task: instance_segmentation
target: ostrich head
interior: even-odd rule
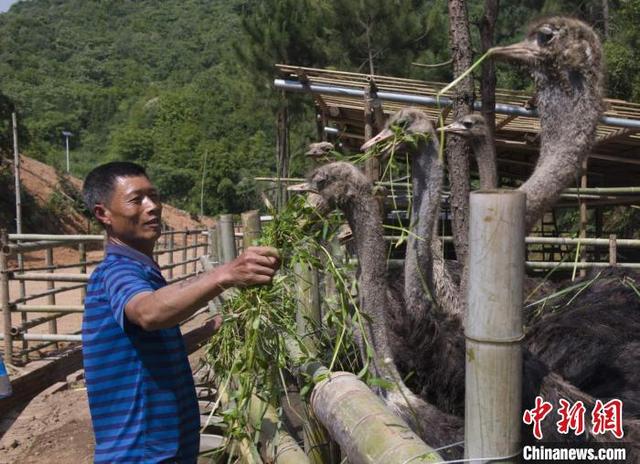
[[[408,107],[400,110],[392,115],[387,122],[384,129],[374,137],[369,140],[362,145],[361,150],[366,150],[394,136],[395,133],[394,128],[400,129],[403,134],[412,135],[419,135],[426,134],[435,135],[433,125],[426,114],[419,109],[412,107]]]
[[[600,41],[596,33],[586,24],[576,19],[563,17],[553,17],[539,20],[530,25],[526,38],[520,42],[506,47],[495,47],[490,51],[491,55],[498,58],[519,60],[529,64],[538,85],[548,84],[553,85],[552,80],[558,79],[579,91],[582,85],[601,86],[602,78],[602,51]]]
[[[321,195],[332,207],[336,207],[342,209],[346,208],[354,202],[364,197],[371,196],[372,185],[369,179],[356,167],[351,164],[344,162],[334,162],[322,166],[314,170],[311,174],[308,181],[305,185],[305,189]]]
[[[453,133],[469,139],[475,138],[480,139],[487,137],[489,134],[485,118],[481,115],[476,113],[463,116],[460,120],[454,122],[442,128],[441,130],[447,133]]]
[[[536,85],[541,131],[540,154],[534,173],[520,188],[527,194],[527,229],[531,230],[537,221],[557,200],[562,190],[575,181],[576,174],[580,172],[582,161],[588,156],[595,141],[597,124],[603,108],[602,93],[603,70],[601,45],[597,35],[589,26],[578,20],[561,17],[554,17],[533,22],[524,41],[516,44],[492,49],[491,54],[496,57],[524,61],[532,71]]]
[[[325,162],[330,160],[330,156],[331,152],[335,149],[333,144],[326,141],[321,141],[323,142],[311,143],[309,146],[307,152],[304,154],[316,162]]]

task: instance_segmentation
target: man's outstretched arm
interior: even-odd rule
[[[152,292],[143,292],[136,295],[126,304],[124,311],[129,321],[141,327],[145,330],[156,330],[174,326],[179,323],[228,288],[265,284],[271,281],[280,264],[278,251],[274,248],[268,247],[250,247],[236,259],[190,279],[172,284]]]

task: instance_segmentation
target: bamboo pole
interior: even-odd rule
[[[312,358],[317,356],[317,339],[315,332],[320,325],[321,318],[319,286],[317,273],[309,264],[297,262],[294,266],[294,271],[296,278],[296,289],[298,309],[296,313],[297,332]],[[305,451],[309,457],[311,463],[319,464],[336,462],[336,457],[331,455],[332,449],[328,433],[315,417],[311,408],[304,401],[304,415],[303,438]]]
[[[80,266],[80,273],[87,275],[87,258],[86,247],[85,243],[80,243],[78,246]],[[81,289],[81,302],[84,303],[86,296],[86,286]]]
[[[586,238],[588,221],[587,213],[587,204],[584,199],[580,198],[579,203],[579,210],[580,220],[579,225],[580,229],[579,234],[579,238],[583,239]],[[581,168],[582,168],[582,172],[580,186],[581,190],[587,188],[588,184],[587,172],[588,164],[588,157],[583,160]],[[580,251],[580,261],[584,264],[587,260],[586,248],[582,247]],[[579,273],[580,277],[586,277],[586,269],[581,268]]]
[[[29,272],[20,274],[14,273],[10,276],[13,280],[26,281],[44,281],[52,283],[56,281],[63,282],[88,282],[90,276],[86,274],[72,274],[54,273],[52,268],[43,273]],[[51,258],[52,253],[47,253],[47,263]],[[54,286],[48,286],[48,289],[54,289]],[[51,304],[55,304],[55,302]]]
[[[468,310],[466,332],[465,458],[483,460],[498,457],[506,457],[498,462],[516,463],[520,448],[522,373],[522,357],[520,344],[523,337],[522,317],[524,263],[525,259],[524,228],[525,194],[514,191],[495,190],[471,193],[470,213]]]
[[[258,210],[251,210],[241,214],[241,219],[243,230],[243,246],[244,250],[251,246],[256,245],[259,238],[261,229],[260,216]]]
[[[609,237],[609,265],[612,266],[616,266],[617,264],[617,252],[616,235],[612,233]]]
[[[38,241],[50,241],[73,242],[99,242],[103,241],[103,235],[101,234],[92,235],[54,234],[25,234],[17,233],[8,235],[9,240]]]
[[[194,239],[193,240],[194,242],[192,250],[192,272],[195,273],[197,272],[197,265],[199,249],[199,239],[200,235],[196,233],[196,234],[193,235]]]
[[[174,267],[171,265],[173,265],[174,241],[174,234],[170,234],[168,237],[168,277],[169,279],[173,279]]]
[[[402,419],[392,413],[370,389],[353,374],[345,372],[337,372],[318,383],[312,392],[311,403],[315,415],[330,432],[332,437],[337,441],[350,464],[401,464],[436,463],[443,462],[442,458],[416,435]]]
[[[44,313],[49,312],[72,313],[80,313],[84,312],[84,305],[31,305],[17,304],[14,310],[16,312],[27,312]]]
[[[186,274],[187,272],[187,262],[186,264],[187,259],[188,251],[187,251],[189,235],[186,229],[183,233],[183,238],[182,259],[183,263],[182,270],[182,274]]]
[[[212,263],[218,263],[219,259],[218,248],[218,231],[215,227],[208,228],[208,248],[209,258]]]
[[[45,265],[52,267],[54,266],[53,255],[53,249],[49,247],[46,251],[46,258]],[[49,333],[53,334],[57,334],[57,320],[52,320],[48,322]],[[54,293],[47,295],[47,304],[52,305],[56,305],[56,298]],[[46,285],[48,290],[55,290],[55,282],[52,280],[48,280]],[[45,272],[54,273],[53,268],[50,270]]]
[[[4,358],[5,365],[13,364],[12,355],[12,342],[11,327],[12,323],[11,316],[11,309],[9,303],[9,283],[7,271],[7,255],[4,251],[0,250],[0,303],[3,314],[3,320]],[[0,232],[0,242],[3,246],[7,244],[8,239],[6,229],[2,229]]]
[[[231,214],[223,214],[218,218],[219,241],[222,247],[222,262],[227,263],[235,259],[237,251],[235,242],[233,218]]]

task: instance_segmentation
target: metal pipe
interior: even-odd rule
[[[364,89],[353,88],[323,84],[308,84],[304,85],[297,81],[286,79],[274,79],[274,86],[278,89],[297,92],[308,92],[329,95],[343,96],[347,97],[364,98]],[[378,91],[376,96],[384,101],[391,101],[399,103],[416,104],[433,107],[447,107],[452,105],[452,100],[447,97],[442,97],[438,98],[434,97],[394,92]],[[494,112],[502,114],[538,118],[537,111],[514,105],[496,103]],[[640,120],[637,120],[607,116],[602,116],[600,120],[602,123],[611,126],[635,129],[640,129]],[[482,103],[479,101],[474,101],[474,109],[480,110]]]
[[[549,237],[542,237],[533,236],[525,238],[525,244],[545,244],[568,245],[595,246],[609,246],[611,239],[599,238],[585,238]],[[629,247],[633,248],[640,247],[640,239],[616,239],[615,240],[617,247]],[[438,238],[446,243],[451,243],[453,240],[452,236],[441,236]],[[388,241],[394,241],[399,239],[399,236],[385,235],[384,238]]]

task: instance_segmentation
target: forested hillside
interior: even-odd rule
[[[6,153],[10,145],[10,112],[15,106],[20,118],[22,152],[60,168],[64,161],[63,130],[71,131],[71,172],[81,176],[102,160],[125,159],[144,163],[170,202],[196,213],[200,207],[200,180],[205,169],[205,213],[237,212],[257,203],[254,177],[275,171],[275,129],[277,106],[284,103],[280,94],[272,89],[273,63],[280,62],[445,81],[451,78],[450,66],[426,69],[412,66],[410,62],[439,63],[450,59],[446,0],[264,0],[136,0],[22,0],[0,17],[0,144]],[[594,25],[605,39],[611,96],[640,101],[639,36],[640,0],[556,1],[503,1],[499,15],[498,42],[507,42],[521,35],[528,20],[542,14],[563,13],[581,17]],[[313,115],[308,97],[289,98],[292,167],[298,174],[305,169],[301,154],[306,144],[315,137]],[[499,69],[499,85],[520,88],[530,85],[525,74]],[[470,21],[477,24],[483,11],[483,1],[469,1]],[[472,24],[474,39],[478,43],[478,28]]]

